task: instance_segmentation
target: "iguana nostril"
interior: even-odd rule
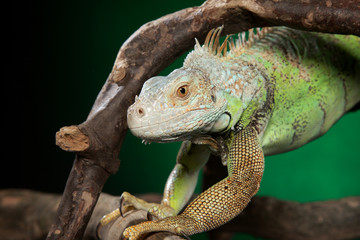
[[[138,109],[137,107],[137,114],[139,117],[143,117],[145,114],[145,112],[143,108],[139,107]]]

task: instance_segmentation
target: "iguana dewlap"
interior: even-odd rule
[[[154,77],[146,81],[140,94],[128,111],[128,125],[132,133],[147,142],[163,142],[184,141],[178,155],[176,166],[168,178],[161,205],[141,203],[126,192],[123,199],[138,208],[145,209],[162,219],[143,223],[126,229],[124,236],[132,240],[137,239],[147,232],[158,231],[169,231],[186,236],[216,228],[229,221],[240,213],[258,190],[264,167],[264,156],[293,150],[324,134],[340,117],[360,101],[360,41],[358,37],[305,32],[281,27],[269,28],[255,34],[252,30],[247,41],[242,33],[235,42],[226,40],[220,46],[219,39],[221,28],[211,31],[208,35],[203,46],[197,42],[194,50],[187,57],[182,68],[176,70],[165,77]],[[201,194],[178,215],[190,198],[195,187],[199,171],[205,164],[211,152],[219,153],[228,169],[229,176]]]

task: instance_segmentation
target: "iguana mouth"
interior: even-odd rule
[[[223,117],[226,105],[217,109],[211,108],[195,108],[188,111],[183,114],[165,120],[161,122],[157,122],[152,124],[145,124],[150,120],[144,121],[140,118],[138,118],[133,116],[134,111],[128,113],[128,127],[134,135],[148,142],[171,142],[187,140],[192,138],[194,134],[201,134],[221,131],[229,125],[229,117],[224,119]]]
[[[209,108],[197,108],[187,112],[182,115],[173,117],[161,122],[157,122],[152,124],[146,124],[146,121],[142,121],[141,119],[137,119],[132,116],[132,114],[128,114],[128,126],[132,133],[136,136],[146,141],[157,142],[171,142],[183,140],[191,138],[191,133],[189,133],[189,129],[196,129],[199,121],[189,121],[193,118],[191,112],[196,111],[202,110],[206,115],[206,110],[209,110]],[[188,126],[184,127],[178,124],[184,121],[184,119],[189,119]],[[188,134],[183,134],[182,132],[186,132]],[[204,126],[209,124],[204,123]],[[196,115],[202,115],[201,113]],[[183,131],[180,130],[183,128]]]
[[[149,128],[153,128],[172,121],[175,122],[177,118],[178,119],[183,119],[185,115],[191,112],[196,111],[202,110],[204,111],[212,109],[213,108],[196,108],[187,111],[179,116],[180,115],[170,118],[169,118],[164,121],[158,122],[152,124],[142,125],[141,127],[141,123],[145,122],[140,120],[142,119],[134,117],[132,113],[128,112],[127,118],[128,120],[128,127],[131,129],[138,129]],[[138,122],[139,126],[135,126],[133,125],[134,123],[137,124]],[[133,126],[131,128],[130,125],[132,125]]]

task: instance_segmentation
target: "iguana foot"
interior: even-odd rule
[[[187,239],[191,239],[187,236],[194,233],[193,226],[196,226],[193,219],[188,218],[184,216],[178,215],[180,216],[165,217],[167,218],[154,221],[149,221],[145,222],[126,228],[123,234],[125,239],[132,240],[139,240],[143,238],[147,234],[151,232],[165,231],[170,232],[184,237]]]
[[[174,215],[174,211],[171,207],[161,204],[153,203],[149,203],[141,199],[134,196],[127,192],[125,192],[121,195],[120,200],[120,214],[122,215],[125,213],[135,209],[139,210],[143,210],[148,212],[148,220],[162,219],[168,216],[170,216]]]
[[[156,220],[165,218],[165,217],[174,215],[174,211],[171,207],[161,204],[153,203],[149,203],[141,199],[134,196],[127,192],[124,192],[120,198],[120,205],[118,209],[116,209],[108,214],[104,215],[100,222],[100,226],[104,226],[115,220],[120,216],[122,216],[126,213],[132,210],[142,210],[147,211],[148,215],[148,220]]]

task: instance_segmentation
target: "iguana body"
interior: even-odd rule
[[[159,142],[184,141],[178,156],[177,163],[168,180],[161,205],[141,203],[126,192],[124,195],[125,202],[138,208],[147,209],[156,216],[164,219],[146,222],[129,228],[124,232],[125,238],[136,239],[146,232],[157,231],[169,231],[186,236],[215,228],[227,222],[240,213],[258,190],[264,167],[263,155],[269,155],[288,151],[297,148],[322,135],[345,113],[360,101],[360,40],[356,37],[303,32],[284,28],[266,29],[254,37],[251,31],[250,40],[246,41],[242,34],[236,43],[229,42],[230,51],[227,51],[227,39],[220,47],[219,42],[220,28],[209,33],[204,45],[196,44],[195,50],[188,55],[182,68],[176,70],[166,77],[154,77],[145,83],[140,95],[128,111],[128,125],[133,134],[149,142],[154,141]],[[220,155],[224,164],[228,166],[229,176],[204,192],[187,207],[181,214],[176,216],[188,201],[193,192],[199,170],[206,163],[211,151]]]

